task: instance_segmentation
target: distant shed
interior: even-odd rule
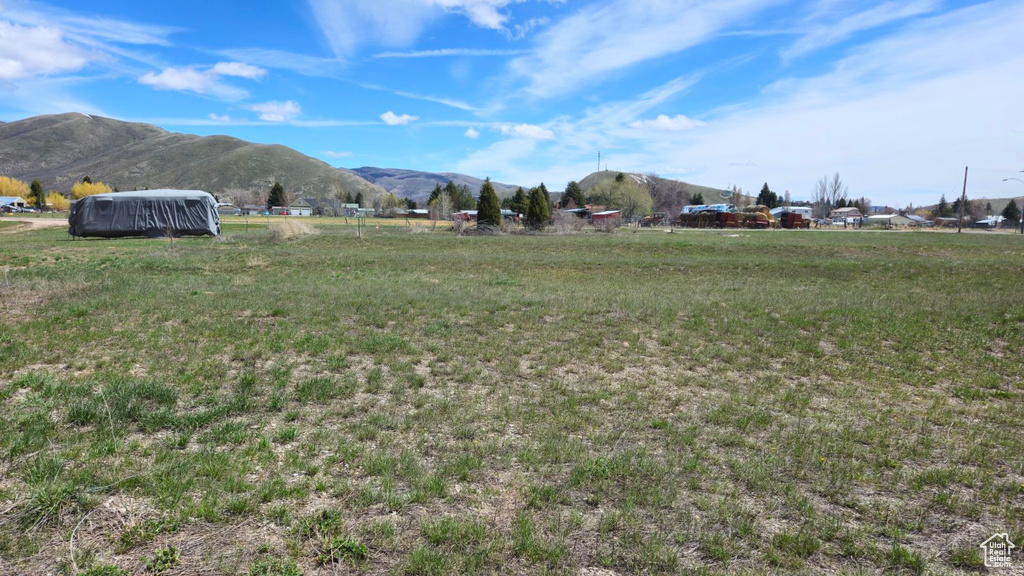
[[[220,232],[219,218],[216,199],[208,192],[193,190],[163,190],[155,190],[99,194],[80,199],[73,205],[68,219],[70,235],[80,237],[122,237],[139,236],[152,237],[202,235],[219,236]]]
[[[610,223],[618,224],[621,219],[622,214],[622,210],[608,210],[591,214],[590,219],[592,223],[597,224],[599,223],[604,224],[612,224]]]
[[[0,198],[0,206],[6,206],[24,208],[27,206],[26,200],[20,197],[14,196],[5,196]]]

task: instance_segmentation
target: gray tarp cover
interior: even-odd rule
[[[220,230],[216,199],[205,191],[168,189],[100,194],[86,197],[76,202],[72,208],[68,219],[70,235],[84,237],[110,237],[143,236],[151,237],[195,235],[220,235]]]

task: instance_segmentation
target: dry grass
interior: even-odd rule
[[[291,240],[314,234],[316,230],[301,221],[290,220],[279,221],[271,222],[268,227],[269,234],[272,241],[284,241]]]

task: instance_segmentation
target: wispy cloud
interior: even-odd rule
[[[583,85],[602,81],[608,74],[653,59],[680,52],[703,43],[728,27],[781,0],[707,0],[695,2],[686,0],[666,0],[639,3],[632,0],[615,0],[599,7],[587,6],[544,30],[538,37],[537,46],[531,55],[519,58],[510,63],[513,74],[528,79],[528,91],[536,97],[559,96],[579,89]]]
[[[399,47],[407,46],[417,39],[428,25],[447,14],[460,14],[477,27],[498,31],[508,37],[524,34],[538,22],[510,26],[511,18],[507,8],[528,0],[308,0],[311,10],[331,48],[339,59],[349,59],[359,46],[370,43],[384,46]],[[550,2],[559,3],[565,0],[546,0]]]
[[[285,51],[259,48],[240,48],[215,51],[215,53],[227,58],[256,65],[265,68],[286,70],[310,77],[335,77],[339,72],[340,68],[336,59],[308,55]]]
[[[396,115],[393,111],[388,111],[380,115],[380,118],[389,126],[405,125],[417,120],[419,120],[419,117],[407,114]]]
[[[448,49],[418,50],[408,51],[388,51],[375,54],[372,58],[429,58],[452,57],[486,57],[517,56],[531,53],[527,50],[517,49],[483,49],[461,48],[450,48]]]
[[[887,2],[861,11],[834,21],[830,18],[814,24],[811,30],[794,43],[781,51],[781,56],[785,62],[826,47],[834,45],[849,39],[859,32],[876,28],[888,24],[935,11],[941,4],[939,0],[917,0],[909,2]]]
[[[289,121],[300,114],[302,110],[300,105],[296,102],[292,100],[282,102],[274,101],[249,105],[248,109],[257,112],[260,120],[277,123]]]
[[[167,68],[158,73],[149,72],[139,77],[139,82],[159,90],[166,90],[192,92],[197,94],[213,96],[224,100],[235,101],[248,97],[248,91],[223,82],[223,76],[257,79],[266,75],[266,70],[240,62],[222,62],[210,67],[199,67],[195,66]]]
[[[323,151],[322,155],[330,158],[334,158],[338,159],[343,158],[348,158],[354,155],[349,151],[329,151]]]

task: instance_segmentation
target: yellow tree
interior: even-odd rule
[[[111,188],[107,185],[100,182],[83,182],[85,181],[74,184],[72,188],[72,198],[79,199],[92,195],[112,192]]]
[[[22,181],[6,176],[0,176],[0,196],[16,196],[28,201],[28,197],[30,188],[28,184]]]
[[[47,194],[45,201],[48,208],[55,211],[67,211],[70,207],[70,201],[62,194],[56,191],[52,191]]]

